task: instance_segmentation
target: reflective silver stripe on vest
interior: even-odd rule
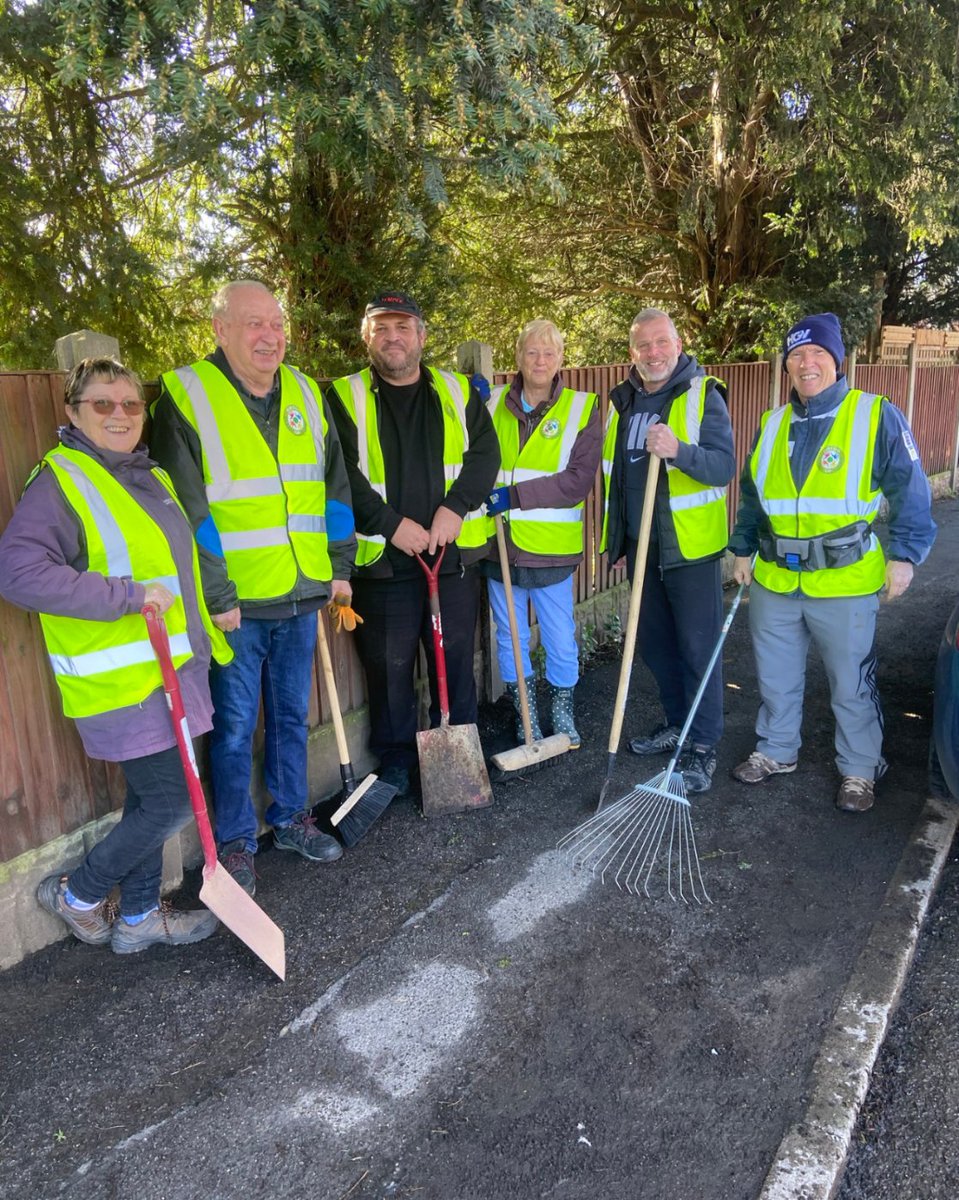
[[[220,533],[221,544],[224,551],[237,551],[272,547],[276,546],[287,545],[289,541],[286,526],[244,531],[235,533]]]
[[[305,376],[299,371],[292,367],[286,367],[297,382],[300,388],[303,400],[308,416],[308,420],[318,464],[325,464],[325,454],[321,413],[314,394]]]
[[[863,473],[869,448],[869,434],[872,406],[879,397],[875,394],[863,392],[858,400],[853,421],[849,464],[846,475],[847,487],[847,499],[850,504],[850,512],[863,510],[863,503],[859,497],[859,483]],[[871,488],[872,481],[868,480],[867,487]],[[878,511],[878,498],[875,510]]]
[[[191,401],[210,478],[207,488],[207,497],[210,502],[235,498],[230,492],[233,485],[221,436],[203,382],[193,367],[187,366],[175,369],[174,373],[180,381]],[[275,480],[274,492],[281,490],[279,481]],[[253,495],[268,494],[261,491],[247,493]],[[245,485],[256,484],[255,480],[246,480]]]
[[[589,393],[582,391],[576,391],[570,404],[568,420],[562,438],[557,472],[565,470],[568,466],[573,447],[580,431],[579,426]]]
[[[459,381],[454,374],[436,368],[432,368],[436,375],[440,376],[446,383],[459,417],[464,439],[463,455],[468,452],[470,444],[469,434],[466,417],[466,406]]]
[[[699,492],[685,494],[678,496],[670,496],[669,504],[671,511],[680,511],[694,508],[711,503],[724,500],[726,492],[724,488],[706,488]]]
[[[528,468],[515,468],[513,472],[513,482],[518,483],[550,476],[555,473],[553,471]]]
[[[353,374],[347,380],[353,397],[358,438],[358,466],[362,475],[369,480],[369,452],[367,430],[367,389],[366,384],[361,374]]]
[[[706,381],[706,376],[694,376],[690,381],[690,385],[686,392],[685,409],[685,417],[687,440],[689,445],[698,445],[701,429],[700,406],[704,394]],[[663,461],[667,471],[679,470],[674,462],[667,460]],[[671,497],[669,506],[674,509],[678,507],[689,507],[688,505],[678,506]]]
[[[91,511],[94,523],[103,541],[106,557],[107,575],[120,578],[134,578],[126,540],[121,531],[119,524],[100,493],[83,470],[67,458],[54,453],[53,458],[59,468],[65,472],[80,492]]]
[[[288,527],[291,532],[304,533],[325,533],[326,529],[325,515],[307,514],[291,514],[288,518]]]
[[[240,480],[232,480],[228,483],[211,483],[206,486],[206,495],[209,504],[218,502],[262,497],[282,494],[282,484],[278,476],[272,475],[268,477],[251,477]]]
[[[150,662],[156,662],[156,657],[148,638],[123,645],[73,656],[58,654],[49,656],[55,674],[62,676],[74,676],[80,678]],[[170,647],[173,656],[191,655],[192,651],[188,635],[184,632],[170,636]]]
[[[487,403],[487,408],[492,418],[495,413],[501,398],[505,395],[508,390],[508,385],[507,384],[497,385],[491,389],[491,393]]]
[[[791,407],[787,404],[777,409],[773,410],[767,420],[760,439],[754,473],[755,485],[763,506],[765,508],[764,496],[766,481],[772,458],[773,447],[779,434],[779,428],[783,420],[787,418]]]
[[[582,516],[581,508],[555,508],[515,509],[511,510],[511,515],[516,514],[516,521],[528,522],[532,521],[545,522],[552,524],[563,523],[580,523]]]
[[[762,508],[770,516],[817,515],[826,516],[854,515],[864,519],[870,519],[879,512],[881,497],[877,496],[874,500],[867,502],[855,501],[851,507],[848,498],[801,497],[782,500],[762,500]]]
[[[322,482],[325,478],[324,462],[321,461],[315,464],[306,463],[302,464],[279,464],[280,476],[284,482]]]

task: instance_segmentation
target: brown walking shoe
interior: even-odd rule
[[[94,909],[78,910],[68,905],[65,897],[68,875],[51,875],[42,880],[37,889],[37,899],[44,909],[63,920],[75,937],[88,944],[101,945],[110,942],[115,911],[105,898]]]
[[[854,776],[843,776],[836,797],[836,806],[845,812],[862,813],[868,811],[874,804],[874,781]]]
[[[785,763],[773,759],[755,750],[749,755],[748,759],[738,765],[732,772],[733,778],[745,784],[757,784],[763,782],[772,775],[790,773],[796,770],[797,762]]]

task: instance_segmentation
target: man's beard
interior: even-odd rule
[[[388,381],[405,378],[413,374],[419,366],[421,357],[421,351],[419,347],[415,347],[400,360],[394,359],[392,363],[388,362],[382,355],[370,348],[370,358],[378,374]]]

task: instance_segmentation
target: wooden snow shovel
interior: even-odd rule
[[[171,656],[168,635],[162,616],[149,604],[141,610],[147,626],[150,641],[161,668],[163,685],[188,788],[190,800],[204,855],[203,882],[199,895],[200,900],[280,978],[285,980],[285,934],[240,886],[218,860],[212,831],[197,768],[179,685]]]
[[[416,732],[419,759],[423,812],[425,816],[451,814],[492,805],[492,792],[476,724],[450,725],[449,703],[446,666],[439,598],[439,572],[445,553],[445,545],[440,551],[431,569],[419,554],[415,556],[427,578],[441,723],[438,728]]]

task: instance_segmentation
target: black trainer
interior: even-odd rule
[[[255,896],[257,875],[254,864],[254,854],[246,848],[245,842],[240,838],[221,846],[219,854],[220,861],[226,870],[246,893],[251,897]]]
[[[311,861],[328,863],[338,860],[343,855],[343,849],[337,839],[324,833],[318,829],[314,818],[306,812],[300,812],[289,825],[274,828],[274,845],[276,849],[294,852]]]
[[[670,752],[676,748],[681,730],[679,726],[663,724],[654,729],[648,736],[632,739],[628,744],[628,749],[633,753],[640,756],[650,756]]]
[[[680,769],[687,793],[702,793],[710,790],[717,763],[717,752],[715,747],[694,744],[685,755],[680,765]]]

